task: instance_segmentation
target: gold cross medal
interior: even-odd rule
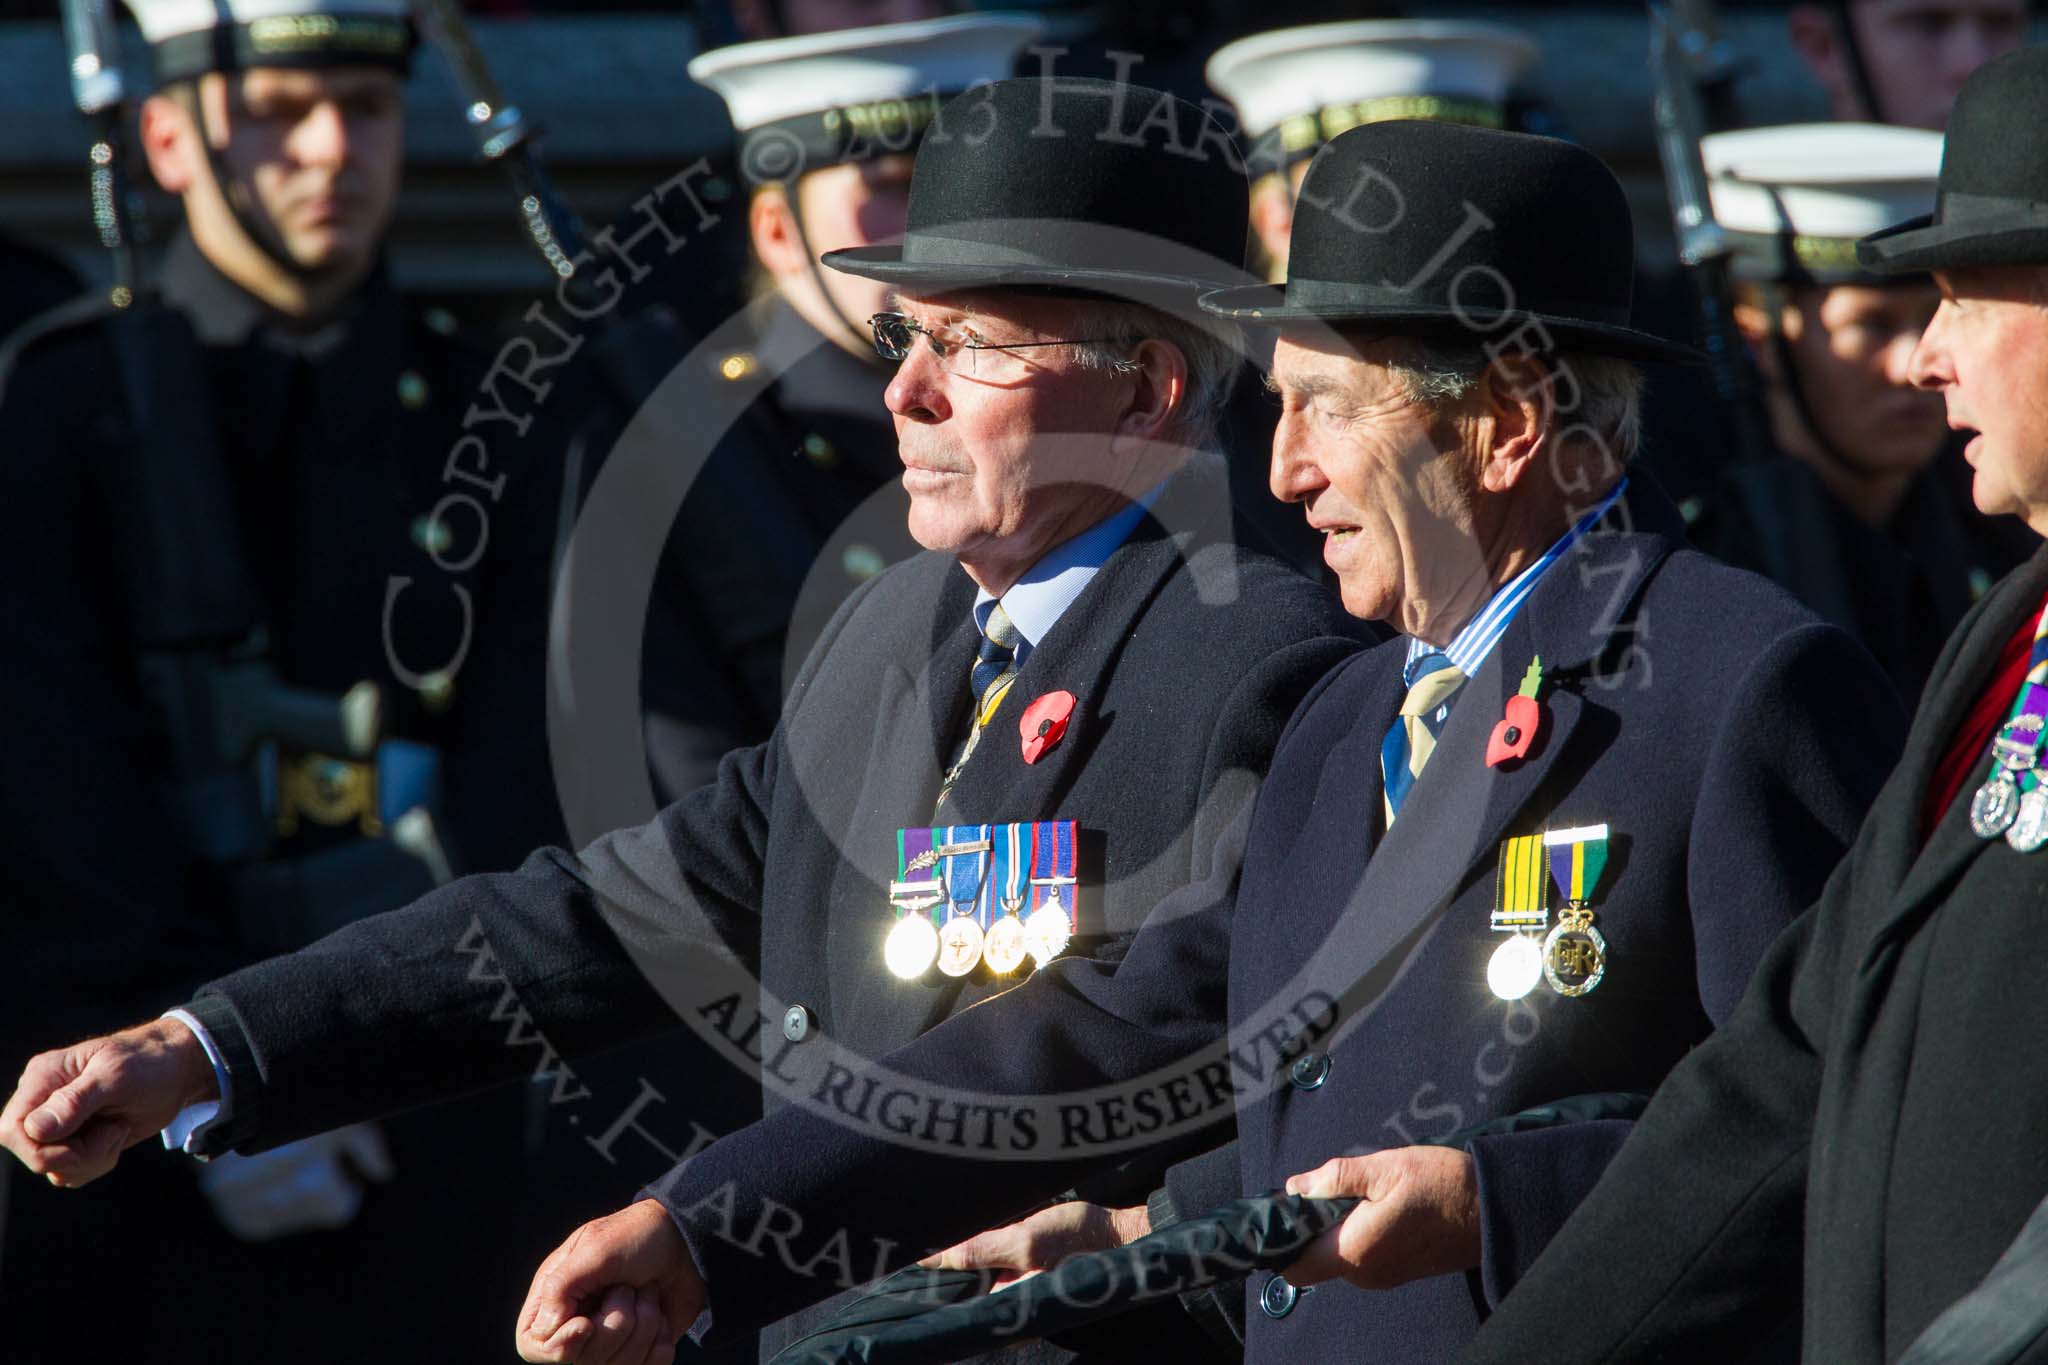
[[[955,826],[934,830],[935,837],[941,838],[942,872],[950,915],[939,928],[938,968],[946,976],[963,977],[972,972],[982,959],[992,890],[988,876],[991,860],[990,826]]]
[[[1490,920],[1493,931],[1508,935],[1489,958],[1488,986],[1499,999],[1511,1001],[1525,998],[1543,976],[1542,936],[1549,923],[1548,890],[1544,877],[1544,835],[1539,834],[1509,838],[1501,845],[1495,906]]]
[[[1551,877],[1566,902],[1542,947],[1543,973],[1556,993],[1569,997],[1585,996],[1603,980],[1607,964],[1607,944],[1593,923],[1594,916],[1589,904],[1607,863],[1609,827],[1602,824],[1548,832],[1542,836],[1549,858]]]

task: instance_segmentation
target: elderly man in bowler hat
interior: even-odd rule
[[[1631,224],[1619,184],[1593,156],[1560,141],[1444,124],[1389,121],[1336,137],[1307,174],[1288,285],[1205,295],[1210,312],[1277,332],[1271,379],[1284,407],[1273,450],[1272,487],[1322,532],[1349,611],[1396,626],[1402,636],[1337,666],[1294,715],[1255,803],[1218,843],[1214,874],[1161,903],[1121,962],[1066,960],[891,1056],[884,1085],[927,1084],[1044,1116],[1042,1142],[997,1124],[989,1151],[939,1152],[814,1107],[791,1107],[704,1150],[660,1184],[641,1231],[602,1225],[543,1269],[531,1300],[545,1327],[612,1284],[651,1286],[674,1321],[706,1305],[712,1334],[784,1315],[825,1292],[812,1267],[850,1237],[856,1264],[884,1266],[1018,1213],[1062,1189],[1108,1143],[1226,1134],[1233,1110],[1238,1140],[1176,1165],[1145,1205],[1064,1204],[951,1249],[945,1265],[1025,1271],[1283,1182],[1369,1200],[1286,1277],[1249,1282],[1246,1347],[1253,1360],[1442,1359],[1462,1345],[1597,1177],[1630,1124],[1570,1121],[1450,1148],[1428,1144],[1455,1129],[1583,1093],[1646,1091],[1733,1009],[1765,947],[1825,880],[1887,770],[1899,724],[1883,678],[1862,650],[1767,583],[1686,549],[1674,509],[1627,477],[1639,360],[1682,351],[1628,326]],[[1387,1293],[1300,1284],[1340,1275]]]
[[[1930,681],[1898,769],[1825,895],[1772,949],[1752,991],[1728,1025],[1669,1078],[1602,1184],[1476,1343],[1471,1360],[1520,1360],[1563,1344],[1577,1360],[1753,1358],[1773,1329],[1806,1361],[2039,1362],[2047,1349],[2048,1095],[2035,1042],[2048,1028],[2038,953],[2048,790],[2040,785],[2048,554],[2039,554],[2003,581],[1958,628]],[[1949,425],[1971,435],[1964,452],[1980,511],[2017,514],[2040,536],[2048,524],[2048,142],[2016,133],[2048,124],[2048,50],[2034,48],[1987,65],[1965,85],[1949,125],[1935,213],[1864,240],[1860,258],[1876,272],[1933,272],[1943,299],[1912,360],[1913,381],[1946,397]]]
[[[1218,459],[1201,451],[1238,354],[1199,319],[1197,294],[1243,278],[1245,173],[1228,136],[1200,109],[1161,93],[1108,82],[1022,80],[984,85],[949,103],[919,149],[904,246],[846,251],[833,264],[891,282],[903,302],[872,322],[879,350],[901,363],[889,387],[920,555],[855,591],[805,665],[776,732],[643,828],[604,837],[578,855],[549,849],[510,875],[460,880],[410,906],[214,983],[171,1018],[35,1058],[0,1123],[11,1151],[60,1185],[89,1181],[188,1107],[178,1131],[194,1154],[257,1150],[327,1126],[533,1075],[533,1050],[508,1044],[501,985],[557,1053],[572,1057],[688,1022],[726,1038],[731,1056],[766,1076],[776,1105],[1010,987],[1023,970],[1017,959],[967,954],[996,834],[1046,834],[1031,896],[1034,953],[1111,960],[1161,898],[1207,873],[1216,839],[1253,793],[1286,718],[1313,681],[1358,647],[1358,627],[1306,579],[1229,541],[1230,509]],[[685,1245],[669,1212],[651,1197],[579,1231],[548,1263],[517,1340],[529,1360],[663,1358],[698,1312],[687,1261],[659,1277],[637,1271],[638,1258]],[[922,832],[947,875],[930,898],[892,913],[892,884],[917,878],[898,850]],[[955,862],[970,874],[934,961],[896,948],[956,886]],[[742,1271],[719,1276],[719,1313],[743,1331]]]

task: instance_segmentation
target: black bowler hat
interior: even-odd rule
[[[1622,187],[1599,158],[1578,146],[1551,138],[1448,123],[1410,120],[1361,125],[1332,139],[1311,163],[1296,206],[1286,285],[1231,289],[1203,296],[1204,311],[1249,324],[1317,323],[1431,338],[1482,341],[1508,338],[1532,321],[1528,348],[1584,351],[1634,360],[1694,361],[1697,351],[1630,327],[1634,229]]]
[[[918,148],[910,188],[904,243],[828,251],[822,262],[841,271],[928,292],[999,286],[1075,290],[1161,301],[1191,302],[1197,293],[1242,282],[1249,191],[1240,150],[1214,118],[1198,106],[1146,87],[1098,80],[1019,78],[972,90],[945,104]]]
[[[1934,211],[1863,239],[1858,245],[1858,258],[1865,267],[1882,275],[1971,266],[2048,264],[2048,47],[2023,48],[1985,65],[1967,79],[1951,112],[1947,128]]]

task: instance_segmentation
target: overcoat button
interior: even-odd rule
[[[1293,1085],[1302,1091],[1314,1091],[1323,1085],[1331,1069],[1331,1061],[1327,1054],[1310,1052],[1298,1057],[1290,1069],[1290,1078]]]
[[[815,1026],[816,1020],[812,1012],[805,1006],[799,1004],[791,1006],[787,1009],[783,1018],[782,1030],[786,1039],[791,1042],[802,1042],[809,1036]]]
[[[1260,1294],[1260,1307],[1267,1316],[1274,1319],[1284,1318],[1292,1312],[1300,1298],[1300,1291],[1283,1277],[1276,1274],[1267,1280]]]

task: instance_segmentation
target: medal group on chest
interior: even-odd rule
[[[965,977],[981,965],[996,977],[1009,976],[1025,966],[1042,967],[1064,951],[1074,931],[1075,825],[1073,821],[994,825],[958,825],[897,831],[897,877],[888,885],[893,922],[884,942],[884,958],[890,973],[903,980],[923,979],[935,965],[946,977]]]

